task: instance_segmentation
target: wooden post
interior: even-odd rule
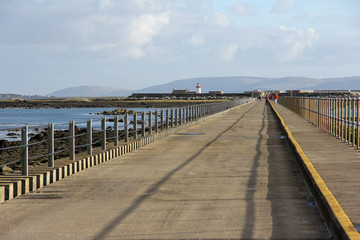
[[[360,127],[359,129],[360,123],[360,98],[357,98],[357,106],[356,110],[357,114],[357,118],[356,122],[357,128],[357,136],[356,134],[357,138],[356,140],[357,144],[357,149],[359,149],[360,147],[359,138],[360,140]]]
[[[124,119],[124,139],[125,143],[128,143],[129,141],[129,127],[128,114],[125,114]]]
[[[164,130],[164,110],[161,110],[160,122],[161,126],[161,130]]]
[[[117,114],[114,118],[114,146],[117,146],[115,147],[119,146],[119,137],[118,122],[118,116]]]
[[[175,127],[178,126],[178,113],[179,109],[177,108],[175,108]]]
[[[158,132],[158,112],[156,109],[155,114],[155,120],[154,118],[155,122],[155,132]]]
[[[169,109],[166,109],[165,114],[165,125],[167,126],[165,126],[167,130],[169,127]]]
[[[146,131],[145,125],[146,121],[145,120],[145,112],[142,112],[142,125],[141,123],[142,127],[142,131],[141,131],[143,139],[145,136],[145,129]]]
[[[69,152],[70,152],[69,156],[70,160],[75,160],[75,125],[74,121],[70,121],[69,124],[69,137],[70,135],[69,142]]]
[[[21,136],[22,152],[21,167],[22,175],[27,176],[28,176],[28,125],[24,125],[21,131]]]
[[[87,122],[87,153],[88,155],[92,155],[92,119],[88,119]]]
[[[103,117],[101,120],[101,146],[102,150],[106,150],[106,117]]]
[[[352,131],[352,146],[355,147],[355,139],[356,133],[355,135],[356,131],[356,126],[355,121],[356,123],[355,116],[356,113],[355,108],[355,98],[353,98],[352,101],[352,126],[353,126]]]
[[[55,124],[52,123],[48,124],[48,154],[49,152],[48,161],[48,167],[53,168],[54,166],[54,125]]]
[[[349,98],[348,105],[348,142],[350,145],[351,141],[351,130],[350,132],[351,128],[351,98]]]
[[[171,124],[171,128],[175,127],[174,126],[174,108],[172,108],[170,112],[171,118],[170,116]]]
[[[148,113],[148,121],[149,131],[149,135],[153,134],[152,133],[152,113],[150,110]]]
[[[134,138],[136,141],[137,137],[137,113],[136,110],[133,116],[133,133],[134,131],[133,135],[134,133]]]

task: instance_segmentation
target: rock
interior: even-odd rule
[[[14,170],[7,166],[3,166],[5,167],[0,167],[0,174],[2,175],[6,175],[6,174],[14,172],[12,171]]]
[[[6,140],[2,139],[4,140],[0,140],[0,148],[4,148],[9,147],[9,142],[10,141]]]
[[[19,136],[19,134],[11,132],[10,132],[5,135],[9,136]]]
[[[106,111],[105,111],[101,113],[97,113],[97,115],[118,115],[133,114],[134,112],[133,110],[121,109],[114,109],[116,110]]]

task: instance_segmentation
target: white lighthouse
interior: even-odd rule
[[[201,94],[201,87],[200,83],[197,83],[196,88],[196,92],[197,94]]]

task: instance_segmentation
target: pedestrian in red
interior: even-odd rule
[[[274,96],[275,103],[277,103],[278,99],[279,96],[276,94]]]

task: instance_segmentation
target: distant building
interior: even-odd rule
[[[212,95],[220,94],[224,94],[224,91],[209,91],[209,94]]]
[[[261,91],[263,90],[258,89],[257,90],[249,91],[244,91],[244,94],[249,95],[253,97],[264,96],[265,94],[265,93]]]
[[[172,94],[181,94],[190,93],[190,90],[189,89],[181,90],[177,90],[173,89]]]

